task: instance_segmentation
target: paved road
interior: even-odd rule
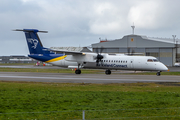
[[[56,66],[50,66],[52,65],[48,66],[41,66],[27,65],[0,65],[0,68],[33,68],[46,69],[67,69],[69,68],[65,68]],[[168,67],[171,73],[171,71],[179,71],[180,73],[180,67]]]
[[[65,83],[127,83],[146,82],[180,82],[180,76],[168,76],[164,75],[160,76],[152,75],[116,75],[94,74],[83,74],[79,75],[68,73],[28,73],[10,72],[0,72],[0,81],[15,81],[40,82],[46,82]]]

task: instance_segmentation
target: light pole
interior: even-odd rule
[[[134,33],[134,28],[135,30],[134,22],[132,27],[131,25],[132,29],[133,35]]]
[[[175,37],[176,39],[176,35],[172,35],[174,42],[174,44],[176,44]]]
[[[172,35],[174,41],[176,54],[175,53],[176,57],[174,58],[176,58],[175,62],[177,62],[177,44],[175,40],[176,39],[176,35]]]

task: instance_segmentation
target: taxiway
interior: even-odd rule
[[[78,75],[69,73],[41,73],[23,72],[0,72],[0,81],[17,81],[36,82],[44,82],[63,83],[128,83],[147,82],[180,82],[180,77],[178,76],[170,76],[164,75],[160,76],[152,75],[116,75],[94,74],[82,74]]]

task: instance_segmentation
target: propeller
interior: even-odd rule
[[[103,52],[103,47],[99,48],[96,48],[96,50],[97,56],[95,57],[96,61],[96,66],[100,63],[98,62],[102,62],[100,61],[104,58],[102,54],[101,56],[102,50]]]

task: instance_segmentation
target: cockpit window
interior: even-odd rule
[[[148,59],[147,62],[153,62],[153,60],[152,59]]]
[[[158,60],[156,59],[148,59],[147,62],[158,62]]]
[[[154,62],[158,62],[158,60],[157,59],[153,59]]]

